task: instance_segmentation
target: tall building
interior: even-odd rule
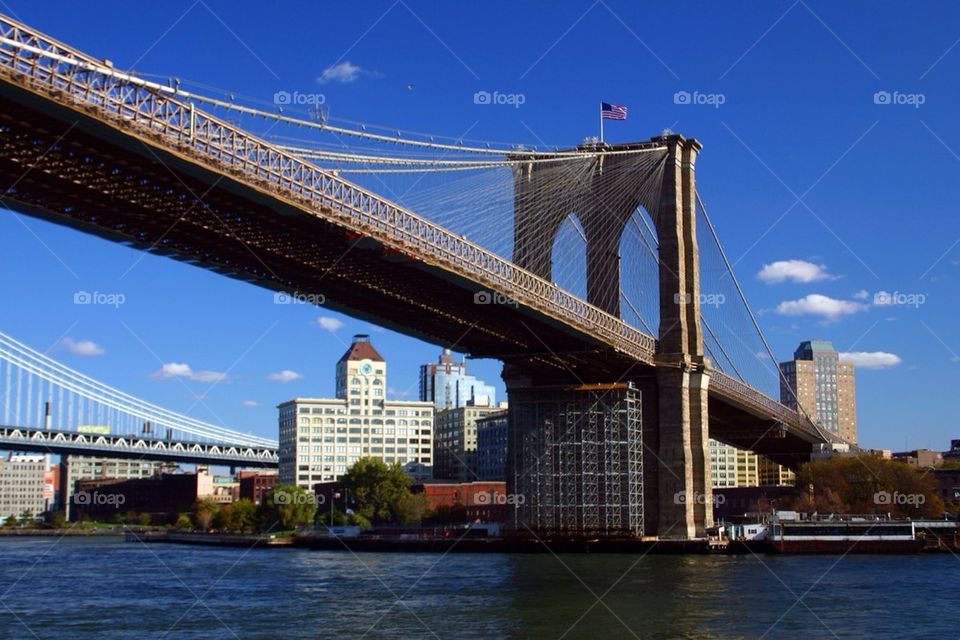
[[[23,514],[27,513],[38,519],[50,507],[50,496],[44,496],[50,474],[49,457],[44,455],[19,455],[9,454],[6,460],[0,460],[0,519],[5,520],[11,516],[19,517]]]
[[[476,419],[477,433],[476,472],[481,481],[506,481],[506,473],[508,437],[508,410],[501,410]]]
[[[781,382],[781,402],[795,409],[799,406],[824,428],[855,444],[857,440],[857,430],[854,368],[852,364],[839,361],[839,355],[830,341],[822,340],[803,341],[794,353],[794,360],[780,363],[780,369],[783,375]]]
[[[133,459],[111,458],[93,456],[63,455],[60,462],[60,490],[59,503],[67,519],[72,519],[73,499],[77,480],[122,480],[148,478],[161,473],[171,473],[178,470],[177,465],[169,462]]]
[[[758,456],[752,452],[710,439],[708,443],[711,465],[711,476],[713,488],[746,487],[758,486],[759,482],[758,473]]]
[[[281,483],[299,485],[311,491],[315,483],[334,481],[344,474],[355,461],[362,457],[376,457],[389,464],[399,463],[417,480],[430,479],[432,475],[434,406],[432,402],[390,400],[386,398],[387,382],[387,363],[372,345],[368,335],[357,335],[336,366],[336,399],[300,397],[289,400],[279,405],[279,474]]]
[[[477,480],[477,421],[493,413],[502,412],[506,407],[504,402],[501,406],[478,406],[471,403],[466,406],[442,410],[436,413],[436,426],[434,442],[434,478],[467,482]]]
[[[420,370],[419,397],[421,401],[432,402],[437,410],[465,407],[468,404],[496,406],[496,391],[494,387],[468,374],[465,362],[457,363],[449,349],[443,349],[437,363],[422,364]]]

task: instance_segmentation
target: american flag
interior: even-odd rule
[[[627,107],[620,105],[612,105],[608,103],[601,103],[601,119],[622,120],[626,120],[627,116]]]

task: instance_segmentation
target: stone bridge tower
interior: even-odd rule
[[[589,535],[647,534],[675,538],[702,537],[713,522],[708,446],[708,407],[709,361],[705,358],[700,313],[699,264],[696,229],[695,161],[701,145],[694,139],[671,135],[623,145],[586,145],[581,149],[601,152],[584,181],[558,181],[547,163],[529,163],[515,169],[514,262],[545,279],[552,280],[552,246],[561,225],[572,211],[578,215],[586,240],[587,301],[620,318],[620,242],[623,230],[639,205],[650,214],[659,242],[659,334],[654,375],[630,369],[619,379],[586,379],[589,373],[543,372],[532,362],[506,362],[504,376],[510,398],[509,490],[526,494],[527,506],[517,511],[516,526]],[[658,182],[642,193],[627,193],[602,176],[633,156],[609,152],[653,147],[662,147],[661,162],[638,170],[649,172],[643,183]]]

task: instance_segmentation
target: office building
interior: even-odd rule
[[[178,471],[177,465],[171,462],[75,455],[63,455],[60,462],[60,494],[58,503],[65,512],[65,517],[71,520],[73,505],[72,498],[76,490],[76,483],[80,480],[122,480],[148,478],[161,473],[172,473]]]
[[[9,454],[5,460],[0,460],[0,519],[5,520],[11,516],[18,518],[26,514],[38,519],[49,507],[52,500],[52,494],[49,490],[50,470],[49,457],[42,455],[19,455]]]
[[[468,374],[465,362],[457,363],[449,349],[444,349],[437,362],[420,365],[420,390],[419,397],[421,401],[432,402],[437,410],[465,407],[469,404],[495,406],[496,402],[496,392],[494,387]]]
[[[467,482],[477,480],[477,420],[495,413],[503,412],[506,407],[505,403],[500,406],[477,406],[471,403],[465,406],[437,411],[434,445],[434,478]]]
[[[918,469],[930,469],[941,465],[944,461],[944,453],[927,449],[917,449],[912,451],[895,452],[891,454],[891,458],[909,465]]]
[[[758,478],[760,486],[790,486],[794,485],[796,477],[794,472],[786,467],[775,462],[763,456],[758,456]]]
[[[851,443],[857,443],[857,431],[854,366],[850,363],[840,362],[838,353],[830,341],[822,340],[803,341],[795,352],[793,360],[781,363],[781,402],[794,409],[800,407],[821,426]]]
[[[387,363],[370,342],[369,336],[357,335],[336,366],[336,398],[296,397],[279,405],[279,475],[281,484],[296,484],[310,491],[316,483],[336,481],[360,457],[376,457],[388,464],[398,463],[417,480],[429,479],[432,475],[434,406],[432,402],[391,400],[386,398],[387,382]]]
[[[508,435],[508,410],[502,410],[477,418],[476,423],[477,433],[476,474],[480,481],[506,481],[506,474]]]
[[[758,486],[758,456],[751,452],[710,439],[708,444],[711,466],[711,475],[713,488],[746,487]]]
[[[257,471],[242,471],[238,474],[239,486],[239,497],[252,501],[256,505],[262,504],[264,496],[280,481],[276,471],[271,471],[259,470]]]
[[[73,520],[114,521],[119,515],[128,513],[149,514],[152,523],[174,522],[179,514],[193,511],[194,505],[198,499],[210,500],[220,505],[228,504],[238,499],[239,485],[235,477],[227,475],[213,475],[206,466],[199,466],[196,473],[163,473],[148,477],[125,479],[89,479],[76,481],[73,503]]]

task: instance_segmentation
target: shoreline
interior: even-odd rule
[[[294,536],[276,537],[250,535],[165,531],[151,531],[141,532],[127,531],[125,538],[130,542],[229,547],[266,548],[291,548],[324,551],[339,551],[385,553],[469,553],[522,554],[564,553],[609,554],[706,555],[735,555],[756,554],[785,555],[830,555],[847,554],[898,555],[919,555],[953,553],[957,551],[946,547],[924,547],[913,545],[896,548],[880,548],[853,540],[841,544],[834,548],[823,548],[804,551],[782,551],[769,544],[734,541],[721,545],[705,540],[611,539],[607,540],[512,538],[448,538],[412,539],[365,537]]]
[[[0,529],[0,537],[76,537],[99,536],[107,537],[111,536],[122,537],[129,532],[135,532],[143,534],[150,533],[165,533],[164,529],[155,528],[129,527],[119,525],[115,527],[72,528],[54,529],[27,528],[23,529]]]

